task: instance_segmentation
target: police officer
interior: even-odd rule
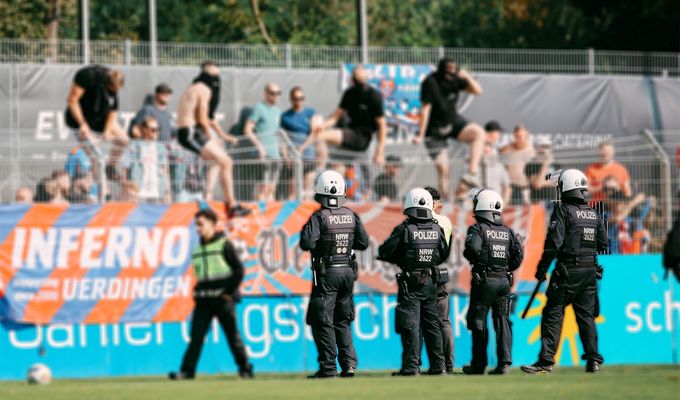
[[[223,233],[216,231],[217,215],[210,208],[199,210],[195,218],[196,229],[200,238],[200,243],[193,251],[192,260],[196,282],[194,289],[195,308],[192,319],[190,343],[184,355],[180,371],[170,373],[169,378],[173,380],[193,379],[205,336],[214,317],[217,317],[227,339],[230,348],[239,368],[239,377],[253,378],[253,367],[248,361],[245,348],[238,331],[235,310],[239,295],[238,288],[243,278],[244,269],[233,246]]]
[[[401,272],[397,274],[398,296],[395,314],[395,331],[400,334],[403,348],[401,369],[392,375],[397,376],[407,376],[416,375],[419,370],[420,336],[422,331],[430,363],[429,375],[438,375],[445,372],[442,342],[441,324],[437,304],[437,286],[439,279],[436,267],[448,258],[449,250],[443,230],[433,219],[433,201],[431,195],[421,187],[410,191],[405,197],[404,210],[407,219],[393,230],[389,238],[380,246],[378,259],[395,264],[400,268]]]
[[[345,199],[345,183],[343,177],[337,172],[328,170],[318,176],[315,186],[315,200],[321,204],[321,208],[314,212],[301,231],[300,249],[311,252],[312,258],[313,285],[306,320],[311,327],[318,354],[319,370],[308,378],[329,378],[337,376],[336,363],[336,354],[342,370],[341,377],[353,378],[357,365],[357,356],[353,345],[350,325],[354,318],[354,307],[352,295],[354,282],[357,278],[357,265],[352,250],[365,250],[368,246],[368,236],[358,216],[351,210],[343,206]]]
[[[472,360],[470,364],[463,367],[463,373],[471,375],[483,375],[487,364],[487,348],[488,340],[487,317],[490,307],[492,311],[492,320],[496,335],[497,367],[488,373],[494,375],[502,375],[507,373],[512,361],[511,355],[512,345],[512,323],[509,318],[511,304],[512,272],[520,266],[523,258],[523,250],[520,242],[513,231],[503,223],[502,217],[503,203],[501,196],[495,191],[484,189],[475,194],[473,201],[474,213],[477,222],[468,228],[463,256],[472,264],[472,279],[470,301],[467,316],[467,326],[472,335]]]
[[[595,319],[599,313],[597,297],[597,279],[601,278],[601,270],[597,265],[596,254],[607,250],[607,234],[603,220],[594,209],[588,206],[586,199],[588,183],[586,177],[581,171],[571,169],[561,172],[558,181],[558,189],[562,197],[562,202],[556,205],[552,214],[542,257],[537,268],[536,279],[542,281],[546,279],[546,273],[555,256],[557,261],[547,292],[547,302],[543,310],[541,324],[541,348],[538,361],[532,365],[520,367],[523,371],[531,374],[551,372],[560,338],[565,307],[572,303],[585,355],[581,358],[587,361],[586,372],[597,372],[604,358],[598,352],[597,333]]]

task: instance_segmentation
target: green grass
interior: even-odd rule
[[[529,376],[514,368],[509,376],[464,376],[460,375],[433,377],[426,376],[391,378],[388,373],[374,373],[360,374],[352,380],[339,379],[316,381],[306,380],[303,375],[279,375],[261,374],[253,381],[239,380],[232,376],[204,376],[194,381],[170,382],[161,377],[77,380],[58,380],[47,386],[30,386],[23,382],[0,382],[0,399],[48,399],[52,400],[99,399],[120,399],[165,400],[178,399],[187,400],[210,399],[335,399],[352,400],[369,399],[373,400],[406,398],[414,400],[449,399],[465,399],[469,400],[498,399],[508,400],[540,398],[546,400],[568,399],[590,400],[617,399],[680,399],[680,368],[668,366],[644,366],[606,367],[598,374],[585,374],[582,369],[566,368],[557,369],[550,375]]]

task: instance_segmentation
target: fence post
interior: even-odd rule
[[[290,43],[285,44],[285,59],[286,69],[290,70],[291,68],[292,70],[292,47]]]
[[[661,180],[661,196],[663,200],[661,208],[662,216],[666,223],[666,231],[670,231],[673,223],[672,218],[672,197],[671,166],[669,158],[666,152],[654,136],[654,134],[649,130],[645,129],[642,133],[644,137],[651,145],[656,153],[661,164],[660,178]]]
[[[594,75],[595,73],[595,51],[592,47],[587,49],[588,53],[588,67],[589,75]]]
[[[130,39],[125,39],[124,44],[124,61],[127,66],[131,65],[131,60],[132,56],[131,53],[131,43]]]
[[[438,48],[438,60],[435,61],[437,61],[443,59],[445,56],[445,48],[441,46],[439,47]]]

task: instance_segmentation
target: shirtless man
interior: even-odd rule
[[[225,197],[225,206],[229,217],[247,215],[251,211],[236,203],[234,196],[232,171],[233,167],[232,159],[228,156],[219,140],[212,138],[209,133],[212,129],[220,137],[229,143],[235,144],[238,140],[233,136],[225,133],[215,119],[215,112],[218,106],[220,98],[220,85],[219,69],[215,63],[207,61],[201,65],[201,73],[185,91],[180,97],[177,115],[177,135],[179,143],[185,148],[199,155],[204,160],[214,161],[219,168],[219,175]],[[209,178],[206,189],[206,200],[212,199],[216,179]]]

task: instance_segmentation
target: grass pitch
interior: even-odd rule
[[[77,380],[57,380],[46,386],[35,386],[20,382],[0,382],[0,399],[43,399],[58,400],[95,399],[192,400],[205,399],[346,399],[350,400],[371,399],[397,399],[406,398],[414,400],[451,399],[501,399],[506,400],[539,398],[548,400],[567,399],[617,399],[680,399],[680,366],[623,366],[609,367],[605,365],[599,374],[585,374],[581,368],[558,368],[550,375],[527,376],[518,369],[513,369],[509,376],[472,376],[454,375],[450,376],[388,377],[389,373],[359,373],[354,379],[308,380],[302,375],[284,375],[258,374],[255,380],[246,381],[230,376],[203,376],[194,381],[171,382],[162,377]]]

